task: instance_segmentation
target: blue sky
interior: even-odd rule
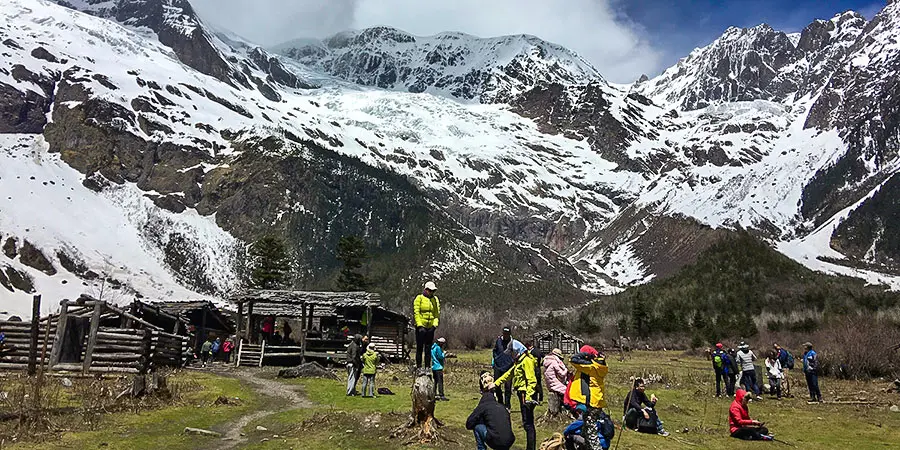
[[[619,0],[618,7],[622,14],[645,30],[647,38],[652,46],[660,50],[664,66],[671,65],[697,47],[705,46],[723,33],[729,26],[750,27],[766,22],[775,29],[786,31],[800,31],[815,19],[828,19],[838,13],[850,10],[858,11],[869,20],[885,6],[885,0],[689,0],[668,1],[664,0]]]

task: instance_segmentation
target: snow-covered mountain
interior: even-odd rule
[[[893,2],[869,23],[853,12],[813,23],[797,36],[762,27],[731,30],[657,77],[629,86],[612,85],[576,54],[528,35],[482,39],[455,32],[422,38],[384,27],[339,34],[326,40],[289,43],[267,51],[228,33],[209,31],[186,0],[125,0],[85,1],[7,0],[0,9],[0,134],[0,241],[0,308],[18,312],[32,291],[55,297],[73,296],[105,279],[124,297],[166,298],[222,294],[237,286],[244,244],[264,234],[283,235],[296,258],[298,286],[328,287],[338,265],[333,252],[341,236],[362,235],[373,251],[371,276],[388,295],[412,293],[423,278],[439,278],[460,303],[530,297],[535,304],[563,304],[672,273],[733,227],[754,228],[783,252],[814,268],[860,276],[900,287],[897,234],[898,105],[900,4]]]

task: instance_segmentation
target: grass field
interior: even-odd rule
[[[297,388],[311,402],[301,409],[267,408],[275,412],[247,422],[242,431],[247,441],[235,448],[258,449],[384,449],[411,448],[472,449],[475,441],[464,427],[465,419],[478,402],[477,375],[490,362],[490,352],[469,352],[449,361],[444,381],[451,401],[437,403],[436,417],[444,422],[438,443],[406,445],[406,438],[391,438],[392,432],[406,422],[410,404],[409,393],[412,377],[404,366],[391,366],[377,376],[377,385],[391,389],[396,395],[373,398],[345,397],[343,380],[313,379],[281,380]],[[783,444],[741,442],[728,437],[727,422],[728,399],[715,399],[712,373],[706,360],[673,352],[634,352],[622,363],[614,355],[609,358],[610,372],[607,382],[610,415],[620,423],[621,405],[632,375],[651,379],[646,392],[659,396],[658,412],[672,435],[667,438],[617,430],[618,449],[756,448]],[[856,405],[837,403],[806,405],[805,384],[795,375],[795,398],[779,400],[768,399],[750,404],[752,417],[765,421],[778,438],[796,447],[874,449],[896,448],[900,439],[900,413],[889,412],[889,405],[900,403],[899,394],[883,392],[888,382],[863,382],[822,379],[823,395],[830,401],[875,401],[876,405]],[[233,378],[197,373],[191,374],[200,387],[185,405],[139,414],[116,414],[103,421],[97,431],[66,433],[56,442],[8,446],[15,449],[59,448],[156,449],[215,449],[228,444],[224,441],[180,434],[185,426],[205,427],[220,431],[239,416],[249,414],[263,407],[265,392],[254,395],[250,386]],[[239,407],[210,407],[217,395],[237,396],[247,400]],[[538,422],[538,441],[562,429],[567,422]],[[517,405],[513,405],[512,417],[517,439],[515,449],[526,446]],[[547,410],[543,404],[535,412],[539,418]],[[271,378],[271,370],[257,376]]]

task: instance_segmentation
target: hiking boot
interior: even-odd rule
[[[664,430],[662,432],[658,433],[658,435],[663,437],[667,437],[671,434],[670,433]]]
[[[762,435],[761,438],[761,440],[766,441],[773,441],[774,439],[774,437],[770,435]]]

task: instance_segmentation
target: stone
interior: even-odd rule
[[[68,378],[62,378],[60,381],[60,382],[63,387],[70,388],[73,386],[73,382]]]
[[[257,426],[256,429],[258,431],[267,431],[269,430],[265,427],[261,426]]]
[[[188,434],[204,436],[215,437],[222,437],[221,433],[216,432],[208,430],[198,428],[186,427],[183,432],[184,434]]]
[[[56,269],[45,255],[35,246],[27,240],[24,240],[20,253],[20,261],[24,264],[51,276],[57,273]]]
[[[893,405],[889,408],[891,412],[900,413],[900,406],[896,405]]]

